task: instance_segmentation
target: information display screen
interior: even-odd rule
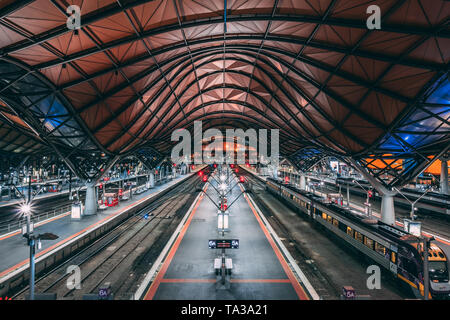
[[[239,247],[239,240],[237,239],[211,239],[213,240],[209,240],[208,243],[210,249],[223,249],[221,248],[230,249],[238,249]]]

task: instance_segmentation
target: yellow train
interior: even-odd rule
[[[366,215],[357,211],[345,208],[334,203],[329,203],[324,199],[276,180],[268,178],[266,182],[267,190],[286,201],[294,209],[306,215],[359,251],[384,268],[388,270],[396,277],[411,288],[416,297],[421,298],[424,294],[423,251],[420,239],[398,228],[385,224],[381,221],[367,219]],[[450,299],[450,285],[447,255],[436,245],[432,244],[428,252],[430,284],[430,297]]]

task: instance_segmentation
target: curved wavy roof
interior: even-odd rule
[[[98,149],[109,154],[124,154],[150,144],[165,152],[169,149],[170,134],[176,128],[191,127],[194,120],[205,120],[205,127],[279,128],[283,140],[281,151],[286,155],[292,155],[301,148],[312,147],[338,154],[356,156],[387,149],[395,143],[415,149],[449,140],[449,98],[441,91],[448,87],[448,65],[450,54],[450,34],[448,22],[450,3],[442,0],[379,0],[382,16],[382,30],[368,30],[366,26],[366,8],[372,2],[363,0],[229,0],[225,16],[224,0],[90,1],[37,0],[16,2],[6,1],[0,11],[0,69],[9,76],[1,78],[0,97],[25,116],[39,118],[35,124],[58,134],[59,143],[86,150]],[[80,5],[82,28],[76,32],[66,27],[66,7],[71,4]],[[434,94],[441,89],[440,102],[430,103],[423,99]],[[408,131],[412,137],[421,126],[429,135],[406,139]],[[14,104],[13,96],[21,95],[21,106]],[[393,134],[400,126],[405,133]]]

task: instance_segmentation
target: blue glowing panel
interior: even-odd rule
[[[450,105],[450,82],[448,79],[442,83],[430,96],[427,100],[427,103],[441,104],[445,104]]]

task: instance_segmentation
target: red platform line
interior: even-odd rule
[[[235,283],[291,283],[290,279],[231,279],[230,282]]]
[[[159,282],[164,283],[214,283],[217,281],[214,279],[163,279]]]
[[[165,278],[160,281],[160,283],[216,283],[218,279],[193,279],[195,278],[187,279],[171,278],[169,279]],[[291,283],[290,279],[231,279],[230,282],[233,283]]]

